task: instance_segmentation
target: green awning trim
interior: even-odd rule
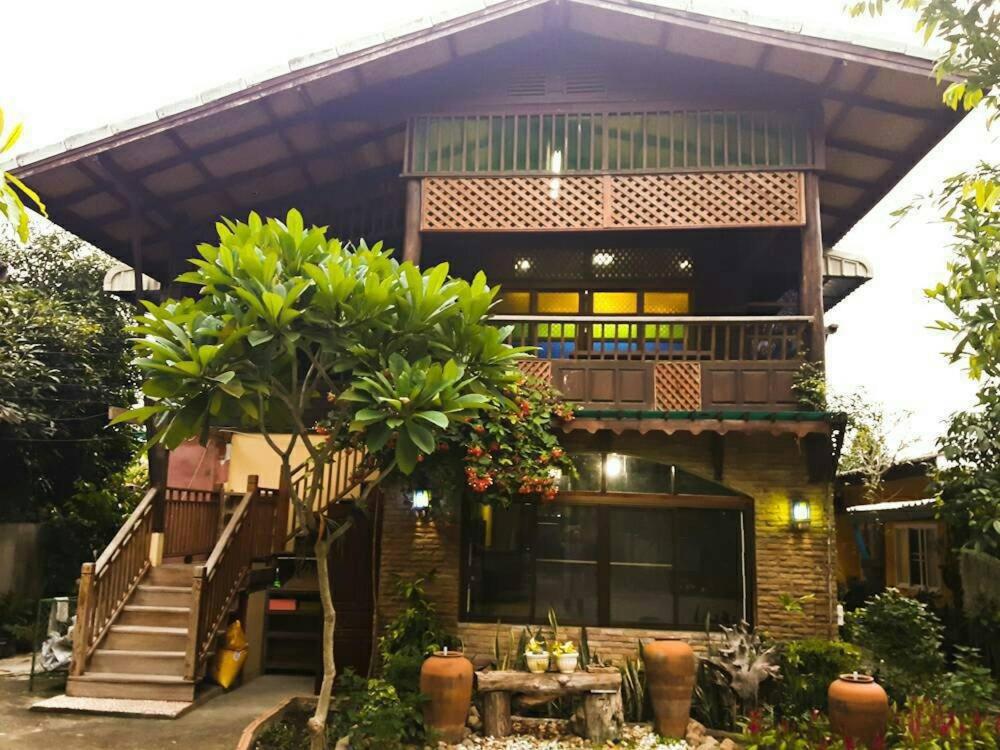
[[[596,409],[585,409],[576,410],[575,415],[580,418],[621,419],[663,419],[708,420],[775,421],[834,421],[839,414],[835,412],[819,411],[752,412],[735,410],[729,411],[672,411],[650,410]]]

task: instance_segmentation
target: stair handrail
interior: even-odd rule
[[[77,618],[73,636],[72,675],[77,676],[83,674],[87,661],[150,565],[150,544],[152,533],[152,511],[159,491],[154,487],[148,489],[143,498],[94,563],[82,563],[77,606]]]
[[[185,679],[196,680],[211,650],[217,631],[250,569],[253,558],[253,515],[250,511],[260,492],[256,483],[252,477],[247,491],[235,510],[205,563],[194,568],[192,586],[192,606],[189,615],[188,641],[185,659]]]

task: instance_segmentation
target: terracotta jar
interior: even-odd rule
[[[687,728],[696,673],[696,662],[694,652],[688,644],[678,639],[662,639],[647,643],[642,650],[648,688],[654,714],[654,726],[657,733],[665,737],[684,738]]]
[[[439,734],[441,740],[454,744],[462,742],[471,702],[473,683],[473,665],[461,652],[439,651],[428,657],[422,665],[420,677],[420,692],[427,697],[423,710],[425,725]]]
[[[829,716],[832,729],[842,736],[860,740],[870,746],[875,739],[884,733],[889,711],[889,705],[887,695],[883,688],[877,684],[871,676],[854,673],[842,675],[828,687]]]

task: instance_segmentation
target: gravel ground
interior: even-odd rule
[[[458,745],[439,744],[439,750],[474,748],[481,750],[578,750],[594,748],[593,744],[587,740],[570,733],[566,720],[526,719],[512,717],[513,735],[503,738],[483,737],[476,734],[471,735]],[[707,735],[703,726],[697,722],[691,720],[685,740],[663,741],[654,734],[649,724],[629,724],[624,727],[621,739],[617,742],[608,742],[606,746],[627,750],[717,750],[738,750],[739,746],[731,740],[725,739],[721,741]]]

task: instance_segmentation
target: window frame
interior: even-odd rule
[[[913,591],[937,592],[943,588],[941,557],[942,531],[940,524],[934,521],[909,521],[905,522],[894,522],[887,529],[892,535],[892,557],[891,564],[895,580],[894,585]],[[925,532],[931,537],[927,549],[931,551],[924,563],[929,577],[936,580],[934,584],[909,581],[911,559],[909,536],[911,531]],[[901,568],[905,568],[906,580],[901,577]]]
[[[598,615],[596,623],[582,623],[560,616],[560,622],[568,626],[675,631],[703,630],[705,622],[689,623],[651,624],[647,622],[612,622],[610,616],[610,509],[617,508],[661,509],[675,512],[679,510],[703,510],[708,511],[731,510],[739,512],[743,539],[743,618],[752,625],[756,620],[756,575],[755,516],[752,499],[746,496],[674,495],[632,493],[562,492],[555,504],[597,507],[598,539],[597,575]],[[459,622],[480,623],[497,623],[497,616],[471,613],[470,567],[472,551],[471,526],[468,514],[463,512],[460,517]],[[537,577],[532,574],[530,582],[529,615],[508,624],[547,624],[547,612],[535,612]],[[678,595],[674,586],[674,615],[676,619]],[[535,563],[534,539],[532,543],[531,563],[533,570]],[[537,506],[535,502],[523,500],[522,505]]]

